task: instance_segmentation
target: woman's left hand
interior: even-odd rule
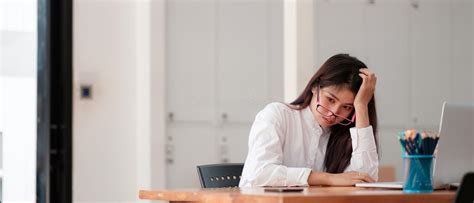
[[[368,103],[369,103],[373,96],[375,91],[376,81],[377,79],[375,74],[367,69],[368,68],[362,68],[364,69],[360,69],[360,71],[359,75],[363,80],[363,81],[354,101],[354,105],[356,108],[359,107],[367,107]]]

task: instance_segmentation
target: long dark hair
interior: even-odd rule
[[[329,58],[319,69],[313,76],[303,91],[297,99],[291,103],[296,109],[300,110],[309,106],[313,97],[312,88],[322,88],[330,86],[334,86],[338,88],[348,88],[356,95],[362,83],[362,78],[358,75],[361,68],[368,68],[365,64],[356,58],[346,54],[338,54]],[[350,162],[352,151],[352,143],[349,128],[354,127],[355,123],[347,126],[339,125],[335,125],[331,126],[331,134],[328,143],[324,163],[326,172],[333,173],[341,173],[346,169]],[[374,131],[376,146],[378,146],[376,132],[377,134],[377,119],[374,95],[368,104],[369,121]]]

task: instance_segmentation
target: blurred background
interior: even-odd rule
[[[349,53],[366,63],[378,76],[376,96],[379,119],[379,142],[380,162],[386,173],[386,180],[402,179],[402,165],[401,152],[396,136],[397,132],[412,128],[438,131],[443,101],[474,103],[474,35],[473,31],[474,1],[470,0],[73,0],[73,129],[72,186],[74,202],[135,202],[140,188],[200,188],[195,166],[203,164],[244,162],[247,152],[248,134],[255,115],[267,104],[274,101],[291,102],[302,91],[309,79],[327,58],[338,53]],[[1,153],[0,172],[3,200],[34,202],[36,189],[37,39],[37,0],[0,0],[0,127]]]

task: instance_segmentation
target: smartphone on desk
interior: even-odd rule
[[[269,187],[264,189],[265,192],[276,192],[280,193],[293,192],[300,192],[304,191],[304,188],[298,187]]]

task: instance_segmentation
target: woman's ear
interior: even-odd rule
[[[314,95],[315,94],[317,93],[317,88],[315,87],[313,87],[311,91]]]

